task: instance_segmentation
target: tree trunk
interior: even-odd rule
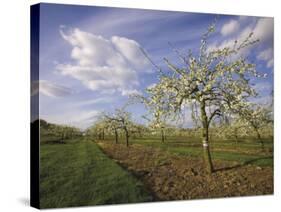
[[[105,136],[104,129],[102,131],[102,140],[104,140]]]
[[[118,134],[117,129],[113,130],[115,131],[115,143],[118,144]]]
[[[163,144],[165,140],[165,138],[164,131],[165,130],[161,129],[161,140]]]
[[[262,150],[264,150],[264,143],[259,132],[257,128],[254,128],[257,135],[258,141],[260,142]]]
[[[236,149],[238,146],[238,130],[236,127],[234,130],[235,141],[236,143]]]
[[[129,144],[129,134],[127,128],[124,128],[125,132],[126,140],[126,145],[128,148]]]
[[[101,133],[98,133],[98,136],[99,140],[102,140]]]
[[[209,146],[209,129],[208,118],[205,109],[205,102],[202,102],[201,105],[201,119],[203,128],[202,129],[202,135],[203,153],[204,159],[206,167],[207,172],[210,174],[214,171],[211,156]]]

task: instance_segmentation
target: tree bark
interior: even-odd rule
[[[117,129],[114,129],[115,133],[115,143],[118,144],[118,134]]]
[[[102,131],[102,140],[104,140],[105,136],[104,129]]]
[[[210,152],[209,143],[209,131],[208,118],[205,109],[205,102],[202,102],[200,106],[201,115],[202,127],[203,125],[202,131],[202,135],[203,153],[204,159],[206,167],[207,172],[210,174],[214,171],[213,165]]]
[[[124,131],[125,129],[126,143],[127,148],[129,145],[129,134],[127,129],[125,126]]]
[[[259,132],[257,128],[254,128],[257,135],[258,141],[260,142],[262,150],[264,150],[264,143]]]
[[[164,131],[165,130],[161,129],[161,140],[163,144],[165,140],[165,138]]]
[[[100,131],[98,134],[99,141],[100,140],[102,140],[101,137],[102,139]]]
[[[238,130],[236,127],[234,130],[235,141],[236,143],[236,148],[238,145]]]

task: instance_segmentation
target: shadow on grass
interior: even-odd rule
[[[214,170],[214,172],[224,171],[236,169],[240,168],[244,166],[252,164],[260,160],[268,159],[272,159],[274,157],[270,156],[266,156],[266,157],[257,158],[243,162],[242,164],[235,165],[233,166],[225,167],[217,169]]]

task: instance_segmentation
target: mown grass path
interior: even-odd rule
[[[121,203],[128,203],[150,201],[152,200],[151,196],[145,189],[142,183],[106,156],[95,143],[86,141],[72,142],[64,144],[49,144],[41,145],[40,150],[40,206],[42,208],[64,207],[90,205]]]

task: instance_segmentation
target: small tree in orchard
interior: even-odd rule
[[[166,118],[167,120],[168,111],[164,109],[165,105],[161,103],[161,95],[162,91],[161,91],[159,86],[155,85],[145,89],[146,90],[147,96],[139,95],[137,94],[132,96],[132,98],[141,103],[145,105],[149,112],[149,116],[144,116],[142,117],[148,121],[149,121],[149,127],[155,130],[160,131],[161,137],[161,141],[164,142],[165,140],[165,130],[167,126],[166,122],[167,122]],[[154,94],[157,92],[157,95]]]
[[[161,136],[161,142],[164,143],[166,139],[166,135],[165,135],[166,133],[167,125],[165,121],[161,119],[159,119],[154,116],[154,118],[152,119],[147,118],[149,117],[144,116],[142,117],[149,121],[149,125],[148,127],[153,130],[155,131],[159,131]]]
[[[166,140],[166,131],[167,127],[166,123],[161,121],[162,122],[160,122],[156,120],[154,120],[150,125],[152,129],[160,130],[161,137],[161,141],[163,144]]]
[[[249,128],[245,121],[243,120],[238,116],[237,116],[230,122],[232,123],[223,123],[218,127],[215,128],[217,137],[226,138],[234,138],[237,146],[240,139],[241,138],[246,136],[249,135]]]
[[[107,124],[105,119],[103,118],[105,117],[100,116],[97,120],[94,125],[93,125],[89,128],[87,130],[87,135],[92,137],[98,140],[104,140],[105,138],[105,133],[107,129]]]
[[[272,111],[269,108],[265,107],[255,104],[249,104],[248,107],[241,108],[237,110],[237,112],[242,120],[250,127],[253,129],[256,134],[258,140],[261,144],[262,149],[264,149],[264,143],[261,136],[260,131],[261,128],[269,124],[269,123],[273,123]]]
[[[68,126],[62,126],[63,128],[63,130],[65,134],[65,138],[70,139],[72,139],[77,136],[81,135],[81,131],[78,129],[74,127]]]
[[[97,129],[95,126],[96,125],[94,125],[90,127],[85,131],[87,136],[88,136],[92,139],[95,140],[96,139],[98,134]]]
[[[130,131],[132,135],[133,133],[133,135],[135,139],[137,134],[139,138],[142,138],[144,133],[148,131],[148,129],[143,125],[137,123],[133,123],[133,126],[132,124]]]
[[[121,109],[116,109],[115,113],[113,114],[104,114],[105,119],[109,121],[108,122],[114,123],[114,126],[117,128],[115,129],[120,129],[124,130],[126,141],[126,145],[128,148],[129,144],[129,129],[132,124],[131,118],[131,114],[128,112],[123,108]]]
[[[258,40],[253,39],[253,33],[251,33],[242,41],[234,41],[232,46],[213,49],[208,48],[208,38],[214,30],[215,25],[211,25],[202,37],[199,53],[194,55],[191,50],[187,56],[182,55],[178,53],[179,58],[183,61],[183,66],[177,66],[173,64],[168,59],[164,58],[167,65],[168,69],[164,71],[159,68],[159,80],[157,84],[148,91],[152,103],[157,106],[157,111],[162,114],[168,114],[181,115],[182,110],[188,103],[191,107],[194,120],[198,121],[202,131],[202,136],[203,152],[206,165],[206,170],[210,173],[214,171],[209,146],[209,128],[210,124],[215,117],[220,116],[227,111],[234,111],[238,108],[245,108],[249,103],[249,97],[258,95],[251,86],[250,81],[251,77],[263,77],[255,70],[255,64],[250,63],[242,56],[241,51],[245,48],[258,42]]]
[[[72,127],[65,125],[50,124],[49,130],[51,134],[52,134],[60,139],[60,143],[64,143],[66,139],[70,139],[77,135],[80,135],[80,130],[74,127]]]
[[[106,115],[104,116],[106,127],[109,131],[113,131],[114,133],[115,139],[115,143],[118,144],[118,137],[119,139],[118,131],[120,128],[120,123],[118,121],[114,120],[113,120],[111,116]]]
[[[106,123],[105,120],[101,119],[100,120],[96,122],[95,126],[95,130],[99,140],[104,140],[105,138]]]
[[[61,125],[52,124],[50,128],[51,135],[52,133],[55,136],[59,138],[59,142],[61,143],[65,143],[64,142],[66,136],[66,133],[63,126]]]

